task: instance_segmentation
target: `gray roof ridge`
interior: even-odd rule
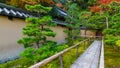
[[[33,16],[33,17],[38,17],[38,14],[37,13],[33,13],[23,9],[20,8],[17,8],[9,5],[7,5],[3,3],[0,3],[0,8],[2,8],[4,10],[3,13],[0,13],[0,14],[2,14],[2,15],[8,15],[8,16],[19,17],[19,18],[26,18],[26,17],[30,17]],[[15,11],[17,13],[17,16],[16,15],[10,15],[12,13],[14,14],[12,11],[10,14],[6,14],[5,10],[4,9],[6,8],[8,12],[9,11],[10,12],[11,10]],[[18,12],[20,12],[18,13]],[[20,13],[22,13],[20,14]],[[25,15],[26,14],[26,16]],[[22,15],[21,14],[22,14]]]

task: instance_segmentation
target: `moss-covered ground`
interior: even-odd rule
[[[80,46],[79,44],[78,52],[79,56],[77,58],[76,55],[76,48],[74,48],[63,54],[63,68],[70,68],[70,67],[81,54],[85,51],[84,46],[82,43]],[[60,62],[58,57],[57,59],[56,59],[53,61],[49,63],[42,67],[40,68],[60,68]],[[88,42],[86,47],[87,49],[88,46]]]
[[[111,46],[105,45],[105,68],[120,68],[120,52],[119,52],[112,47],[114,46]]]
[[[73,64],[76,59],[85,51],[83,42],[80,46],[79,44],[78,52],[79,56],[77,58],[76,55],[76,48],[77,47],[73,48],[67,52],[63,54],[63,68],[70,68],[70,65]],[[23,57],[18,59],[2,64],[0,64],[0,68],[27,68],[32,65],[34,64],[33,60],[26,58]],[[43,68],[59,68],[60,67],[60,63],[59,58],[56,58],[56,59],[42,67]],[[86,49],[88,47],[88,43],[86,41]],[[78,43],[77,41],[76,43]]]

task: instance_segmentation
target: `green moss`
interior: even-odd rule
[[[0,68],[27,68],[35,63],[34,62],[34,61],[30,59],[23,57],[18,59],[2,64],[0,64]],[[63,54],[63,67],[65,68],[69,68],[71,64],[73,64],[76,59],[77,59],[76,54],[76,48],[74,48],[72,49],[67,52]],[[68,48],[68,45],[64,44],[61,44],[61,45],[55,47],[54,46],[52,50],[51,48],[51,51],[49,50],[44,52],[46,53],[49,52],[50,52],[50,53],[49,54],[50,56],[50,54],[52,51],[53,53],[51,55],[52,55],[61,51],[64,49]],[[60,64],[59,57],[57,58],[51,62],[42,67],[43,68],[56,68],[60,67]],[[79,44],[78,53],[79,55],[84,52],[84,47],[82,43],[80,46]],[[78,43],[77,41],[76,43]],[[86,44],[88,44],[87,42]]]
[[[63,57],[63,68],[70,68],[70,67],[75,61],[78,57],[76,57],[76,48],[72,48],[72,49],[62,55]],[[60,67],[60,63],[59,58],[58,58],[54,60],[44,66],[40,67],[43,68],[59,68]],[[85,49],[84,50],[84,45],[82,43],[80,46],[79,44],[78,52],[79,56],[83,53]],[[88,47],[88,42],[87,44],[86,42],[87,46],[85,47]]]
[[[60,66],[59,62],[60,64],[59,58],[56,58],[56,59],[49,63],[39,68],[59,68]]]
[[[27,68],[33,64],[33,61],[29,59],[25,58],[20,58],[15,60],[2,64],[0,64],[0,68]]]
[[[105,45],[105,68],[120,68],[120,52],[119,52],[112,47],[112,46]]]

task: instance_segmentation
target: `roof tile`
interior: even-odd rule
[[[10,12],[15,15],[17,14],[15,11],[11,9]]]
[[[2,3],[0,3],[0,14],[10,16],[21,18],[34,17],[38,17],[38,14],[36,13],[32,13],[28,11],[22,10],[23,9],[13,7]]]
[[[5,11],[8,15],[10,12],[8,9],[4,8],[3,7],[3,11]]]

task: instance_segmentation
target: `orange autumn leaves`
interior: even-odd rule
[[[98,0],[98,3],[101,4],[109,4],[114,0]]]
[[[26,0],[24,1],[28,4],[34,5],[39,3],[43,3],[54,4],[53,0],[33,0],[35,1],[31,0]]]
[[[120,0],[98,0],[98,3],[99,5],[90,6],[89,8],[91,12],[98,12],[103,11],[105,10],[101,9],[100,5],[105,4],[107,5],[108,4],[112,3],[113,1],[120,2]]]
[[[100,6],[90,6],[89,8],[91,12],[100,12],[101,9]]]
[[[98,3],[101,4],[109,4],[114,1],[119,2],[120,2],[120,0],[98,0]]]

